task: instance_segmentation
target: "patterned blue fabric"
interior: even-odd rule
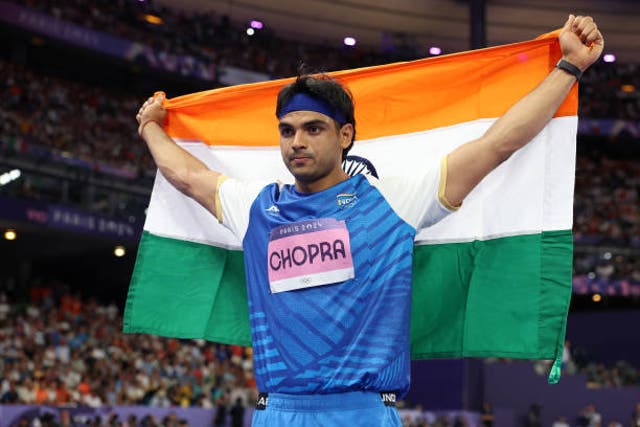
[[[378,190],[360,174],[322,192],[307,194],[297,192],[294,186],[273,184],[265,187],[252,204],[248,229],[243,242],[254,354],[255,377],[259,391],[296,394],[341,393],[352,391],[395,391],[401,398],[408,391],[410,379],[410,356],[409,341],[412,259],[415,230],[395,213]],[[333,218],[346,221],[349,233],[356,278],[339,283],[286,292],[270,293],[267,271],[267,253],[270,230],[277,226],[317,218]]]

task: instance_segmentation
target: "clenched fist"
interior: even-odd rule
[[[152,97],[148,98],[141,107],[136,115],[136,119],[139,124],[138,132],[141,137],[145,126],[150,122],[154,122],[161,126],[163,125],[167,113],[163,106],[163,102],[165,97],[164,93],[158,93]]]
[[[593,19],[588,16],[578,16],[570,15],[563,28],[559,36],[560,45],[563,57],[567,61],[576,66],[583,72],[600,57],[604,47],[604,39]]]

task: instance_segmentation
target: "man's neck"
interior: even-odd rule
[[[309,182],[302,182],[296,179],[296,190],[301,193],[314,193],[322,191],[334,186],[348,179],[349,179],[349,175],[345,173],[341,168],[338,173],[327,176],[317,180]]]

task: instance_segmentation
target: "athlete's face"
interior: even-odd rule
[[[312,111],[294,111],[280,118],[279,127],[281,154],[286,166],[295,178],[298,189],[307,192],[321,191],[344,180],[347,176],[342,169],[341,164],[342,150],[350,145],[353,132],[352,124],[347,124],[338,129],[336,122],[326,115]]]

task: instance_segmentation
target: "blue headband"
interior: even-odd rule
[[[308,94],[299,92],[294,95],[282,109],[278,117],[279,120],[288,113],[296,111],[312,111],[320,113],[332,118],[341,125],[343,125],[347,122],[344,114],[339,110],[331,108],[332,107],[322,100],[315,98]]]

